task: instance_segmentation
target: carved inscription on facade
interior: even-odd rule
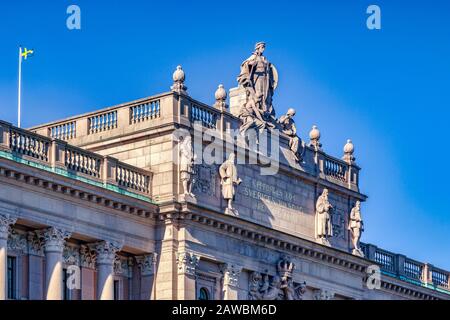
[[[278,207],[282,207],[297,211],[303,211],[303,208],[295,204],[296,200],[296,195],[286,190],[283,190],[273,185],[268,184],[260,180],[254,179],[249,179],[242,187],[242,194],[247,197],[257,200],[257,210],[262,211],[268,211],[267,205],[272,205]]]

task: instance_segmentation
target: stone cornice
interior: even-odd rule
[[[187,211],[173,212],[167,212],[162,208],[162,212],[158,218],[162,221],[170,221],[178,223],[195,223],[200,224],[206,227],[218,230],[222,233],[244,240],[253,242],[264,247],[270,246],[276,250],[280,250],[284,252],[301,258],[305,258],[328,263],[337,267],[351,270],[355,272],[365,273],[366,269],[372,262],[337,249],[328,247],[288,234],[238,218],[212,212],[208,213],[201,211],[197,211],[188,204],[188,208],[183,209]],[[191,209],[193,212],[186,212]]]
[[[43,173],[38,169],[26,166],[26,170],[21,170],[20,165],[13,162],[13,165],[8,164],[9,160],[0,160],[0,177],[5,177],[13,181],[27,184],[32,187],[37,187],[52,191],[66,197],[71,197],[89,202],[91,204],[100,206],[108,209],[112,209],[144,218],[153,219],[157,217],[158,207],[153,204],[147,203],[137,199],[131,199],[124,195],[120,195],[108,190],[100,190],[96,187],[79,181],[74,182],[68,178],[63,177],[47,172]]]

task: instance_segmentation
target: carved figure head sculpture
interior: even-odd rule
[[[255,44],[255,54],[262,55],[265,49],[266,45],[266,43],[264,42],[259,42]]]
[[[296,112],[294,108],[289,108],[286,115],[290,118],[293,118],[295,116]]]

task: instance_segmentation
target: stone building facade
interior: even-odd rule
[[[450,299],[449,272],[364,243],[355,252],[350,229],[355,204],[368,198],[359,191],[360,169],[355,162],[353,144],[347,141],[342,159],[328,155],[320,144],[320,133],[315,126],[310,133],[310,141],[300,143],[300,150],[295,158],[295,136],[273,128],[267,131],[277,135],[276,146],[272,144],[270,154],[253,150],[249,141],[230,138],[232,130],[239,131],[245,121],[240,111],[249,99],[244,86],[230,90],[230,107],[226,102],[227,94],[221,85],[215,95],[216,103],[211,106],[189,97],[183,70],[179,66],[174,75],[174,84],[168,92],[24,130],[0,121],[0,299],[227,299],[259,300],[344,299]],[[326,188],[332,209],[329,222],[333,234],[324,243],[317,235],[317,203]],[[220,168],[231,152],[244,162],[236,165],[239,182],[233,185],[234,196],[228,204],[223,192],[224,182]],[[180,165],[180,132],[187,132],[194,142],[191,172]],[[222,151],[220,162],[211,164],[202,159],[211,147],[208,136],[214,136],[214,145]],[[272,162],[272,155],[276,155],[277,173],[272,175],[261,174]],[[196,135],[202,136],[200,144],[196,143]]]

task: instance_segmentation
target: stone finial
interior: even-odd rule
[[[172,87],[171,88],[172,91],[179,93],[187,94],[187,88],[184,84],[185,80],[185,74],[181,66],[179,64],[173,74],[173,79],[174,83]]]
[[[315,125],[314,125],[309,133],[310,141],[309,145],[314,148],[314,149],[319,150],[321,149],[322,145],[320,142],[320,139],[321,135],[319,130],[317,126]]]
[[[351,140],[349,138],[343,149],[344,153],[343,160],[351,164],[355,161],[355,157],[353,156],[354,152],[354,146]]]
[[[221,83],[218,87],[218,88],[215,93],[215,97],[216,101],[214,105],[216,108],[223,111],[224,110],[227,108],[226,99],[227,99],[227,95],[226,90],[225,90],[223,85]]]

